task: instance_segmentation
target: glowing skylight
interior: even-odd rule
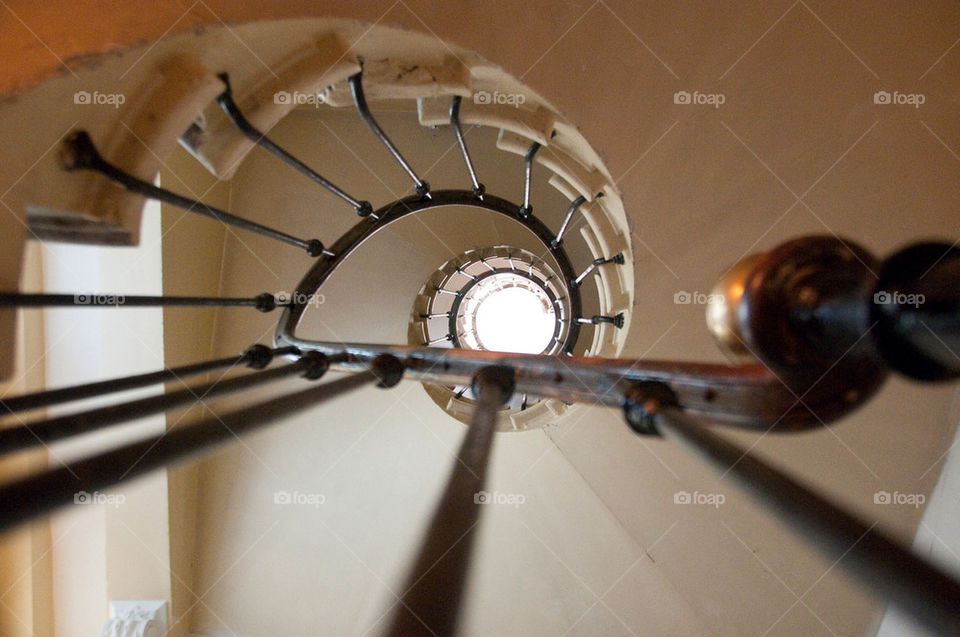
[[[536,282],[519,274],[506,272],[494,274],[478,282],[467,294],[461,307],[464,317],[465,334],[463,339],[468,346],[490,351],[538,354],[548,351],[553,340],[557,323],[553,305],[546,291]]]

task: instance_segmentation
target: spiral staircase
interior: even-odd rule
[[[725,587],[695,584],[679,565],[660,570],[649,551],[661,537],[618,500],[614,465],[625,441],[672,474],[682,461],[641,438],[607,438],[599,455],[589,453],[590,437],[561,453],[574,461],[550,457],[562,437],[586,420],[592,436],[625,417],[633,430],[699,448],[751,484],[769,480],[809,509],[782,514],[827,544],[857,538],[860,522],[753,457],[748,439],[710,437],[690,416],[762,430],[818,430],[872,398],[887,371],[832,364],[829,380],[855,370],[864,377],[854,393],[810,386],[790,409],[792,388],[759,365],[651,362],[627,336],[648,313],[633,297],[651,263],[642,215],[628,213],[618,184],[599,153],[550,100],[488,60],[423,30],[403,30],[340,19],[306,19],[180,33],[96,62],[73,77],[46,80],[4,105],[2,139],[9,141],[11,176],[3,203],[21,220],[6,237],[1,318],[7,375],[21,384],[2,401],[11,414],[0,434],[3,450],[19,459],[1,493],[7,532],[86,493],[115,493],[113,486],[229,442],[234,443],[199,466],[164,470],[166,537],[142,539],[131,518],[106,509],[106,527],[122,525],[167,569],[171,634],[303,634],[384,631],[398,635],[581,630],[588,634],[734,634],[745,627],[717,609]],[[164,361],[113,381],[79,376],[69,389],[30,387],[16,361],[33,347],[23,336],[32,306],[88,312],[133,312],[162,306]],[[158,202],[163,294],[142,294],[119,289],[41,289],[20,244],[27,240],[130,247],[141,243],[145,198]],[[887,595],[940,630],[956,618],[912,587],[953,595],[954,582],[879,533],[859,548],[860,578],[902,576],[901,588],[878,586],[872,597],[845,580],[830,584],[857,610],[857,628]],[[488,353],[477,324],[483,300],[506,286],[541,299],[551,329],[546,346],[514,356]],[[650,599],[627,612],[544,583],[558,574],[529,552],[551,556],[590,593],[614,571],[618,553],[645,560],[643,582],[630,583],[631,596],[650,586]],[[481,506],[487,496],[519,505],[518,492],[553,512],[503,523],[509,507]],[[517,611],[525,597],[548,606],[521,616],[488,618],[470,592]],[[123,434],[74,454],[58,440],[119,427]],[[609,541],[611,549],[584,547],[584,566],[555,548]],[[84,411],[40,408],[102,395],[108,398]],[[107,579],[120,592],[123,568],[107,549]],[[35,522],[29,530],[31,546],[49,546],[50,540]],[[129,424],[157,412],[168,414],[159,426]],[[541,461],[551,466],[539,484],[526,476]],[[474,537],[483,513],[499,530]],[[314,497],[305,508],[288,506],[290,493]],[[119,618],[110,630],[120,630],[149,620]],[[557,515],[565,489],[576,509]],[[763,596],[755,578],[745,577],[742,589]],[[137,387],[155,389],[129,399],[114,396]],[[273,422],[279,426],[242,439],[238,436]],[[259,557],[228,574],[255,547]],[[581,99],[607,99],[584,87]],[[755,515],[745,503],[734,497],[736,510]],[[72,634],[61,617],[56,634]]]

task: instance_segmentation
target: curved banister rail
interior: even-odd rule
[[[432,192],[430,199],[413,196],[390,203],[356,224],[329,247],[334,256],[327,256],[318,260],[299,283],[293,298],[304,302],[292,304],[281,317],[277,328],[278,339],[295,338],[296,329],[309,304],[306,300],[312,298],[326,281],[344,262],[349,255],[375,234],[390,224],[409,215],[442,206],[463,205],[479,208],[505,216],[526,227],[553,257],[559,267],[572,316],[579,317],[581,312],[581,300],[579,286],[574,284],[577,275],[565,251],[561,249],[550,249],[555,236],[541,220],[532,215],[524,217],[520,214],[516,205],[509,201],[486,193],[481,201],[471,191],[457,190],[439,190]],[[572,322],[564,346],[565,351],[571,351],[579,336],[579,324]]]

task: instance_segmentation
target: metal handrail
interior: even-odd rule
[[[362,367],[377,356],[388,353],[405,363],[408,378],[447,384],[468,384],[477,371],[490,365],[510,366],[515,370],[517,392],[565,401],[621,407],[628,387],[635,382],[662,382],[669,386],[689,413],[718,423],[758,429],[797,430],[818,427],[850,411],[870,397],[872,392],[861,392],[856,402],[837,402],[833,396],[810,392],[801,403],[797,399],[799,386],[792,387],[759,363],[736,366],[707,363],[590,357],[530,355],[448,348],[315,341],[295,337],[280,329],[275,335],[276,344],[341,357],[330,365],[334,370],[351,371]]]
[[[468,205],[502,215],[521,224],[530,230],[556,263],[563,281],[565,293],[569,300],[570,317],[579,317],[582,310],[579,286],[572,284],[577,275],[565,250],[552,247],[555,236],[548,226],[535,216],[521,216],[516,205],[505,199],[489,194],[480,199],[468,190],[439,190],[431,193],[431,198],[413,196],[390,203],[356,224],[329,247],[334,256],[326,256],[316,261],[298,285],[292,298],[302,301],[292,304],[281,317],[278,326],[278,333],[285,333],[292,337],[309,304],[306,300],[312,299],[330,276],[343,264],[347,257],[375,234],[390,224],[409,215],[435,208],[452,205]],[[563,348],[570,352],[579,338],[580,326],[576,321],[572,321]]]

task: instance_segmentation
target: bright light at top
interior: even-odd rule
[[[474,310],[475,316],[474,327],[477,339],[482,348],[491,351],[539,354],[548,349],[554,336],[556,320],[552,305],[542,289],[515,275],[508,274],[496,276],[490,279],[500,278],[499,286],[479,298]]]

